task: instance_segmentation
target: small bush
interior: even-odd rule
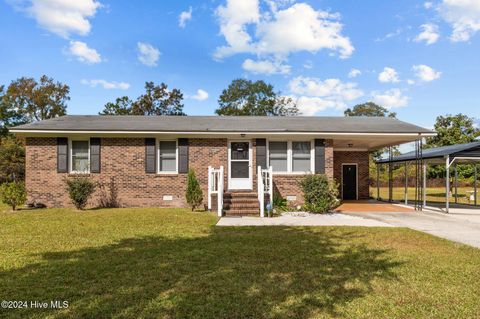
[[[303,192],[304,202],[304,209],[313,213],[325,213],[330,211],[338,201],[338,188],[336,182],[330,182],[325,175],[317,174],[319,175],[309,175],[300,181],[300,186]]]
[[[273,208],[277,211],[281,211],[279,212],[286,211],[288,207],[288,205],[287,200],[281,196],[281,194],[277,191],[274,190],[273,197],[273,202],[272,200]]]
[[[203,200],[203,193],[200,186],[195,174],[194,170],[189,170],[188,175],[186,194],[186,200],[189,205],[193,211],[198,207],[200,206]]]
[[[97,185],[87,177],[78,177],[78,176],[70,179],[66,179],[67,189],[70,198],[75,207],[80,210],[84,209],[90,197],[94,192]]]
[[[99,206],[103,208],[116,208],[120,207],[120,203],[118,199],[118,188],[116,184],[115,185],[115,181],[114,177],[111,177],[109,183],[101,183],[100,186],[100,199]]]
[[[17,207],[24,204],[26,200],[26,193],[25,186],[23,182],[8,182],[10,183],[5,183],[0,186],[0,194],[3,203],[9,205],[15,211]]]

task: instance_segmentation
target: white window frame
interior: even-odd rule
[[[68,157],[69,162],[68,163],[69,169],[69,173],[72,174],[90,174],[90,160],[91,162],[90,155],[91,157],[90,150],[90,138],[69,138],[68,141],[68,149],[69,147],[68,153],[69,159]],[[73,159],[73,142],[76,141],[84,141],[88,142],[88,170],[86,171],[75,171],[72,169]]]
[[[269,142],[287,142],[287,171],[273,171],[273,175],[303,175],[314,174],[315,170],[315,163],[314,140],[304,139],[287,140],[285,139],[267,139],[267,166],[270,166],[270,155]],[[292,142],[310,142],[310,171],[293,171],[293,157]]]
[[[156,147],[157,161],[156,166],[157,164],[157,174],[178,174],[178,139],[161,139],[157,138],[156,143]],[[175,150],[175,157],[176,155],[175,162],[175,171],[160,171],[160,142],[175,142],[176,147]]]

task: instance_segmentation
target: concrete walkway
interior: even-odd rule
[[[455,210],[453,214],[448,214],[426,210],[422,212],[411,212],[407,213],[395,212],[349,212],[344,214],[354,217],[362,217],[390,224],[394,226],[405,227],[431,234],[446,239],[480,248],[480,210],[476,209],[467,209],[465,210]]]
[[[393,225],[373,219],[365,218],[361,216],[352,216],[336,213],[331,214],[310,214],[306,216],[290,216],[290,215],[271,218],[247,217],[221,217],[216,226],[352,226],[375,227],[394,227]]]

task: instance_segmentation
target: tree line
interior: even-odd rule
[[[8,128],[19,125],[66,115],[67,111],[67,104],[70,99],[70,87],[66,84],[56,81],[50,77],[43,75],[38,79],[27,77],[22,77],[13,81],[7,86],[0,86],[0,183],[15,180],[23,180],[25,158],[24,141],[17,139],[8,133]],[[244,79],[234,79],[222,92],[218,99],[218,106],[214,113],[220,116],[300,116],[300,112],[294,100],[283,95],[280,91],[276,91],[272,85],[261,80],[255,81]],[[105,104],[99,115],[156,115],[185,116],[183,98],[183,93],[177,88],[169,89],[166,83],[145,82],[145,92],[135,99],[125,96],[119,97],[114,101]],[[475,124],[475,120],[464,114],[437,116],[434,130],[438,132],[437,136],[427,139],[425,147],[434,147],[443,146],[474,141],[480,134],[480,130]],[[376,116],[396,118],[397,114],[384,107],[371,102],[366,102],[345,110],[344,116]],[[441,167],[431,167],[429,171],[429,177],[441,177],[444,172]],[[469,178],[473,173],[472,169],[467,167],[459,167],[459,174],[461,178]],[[382,150],[372,153],[372,160],[381,156],[385,152]],[[374,164],[371,168],[371,173],[376,169]]]

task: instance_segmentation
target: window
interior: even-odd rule
[[[311,169],[310,155],[311,149],[311,142],[292,142],[292,172],[309,172]]]
[[[177,141],[159,141],[159,162],[158,169],[160,173],[177,173]]]
[[[272,168],[274,172],[288,172],[288,149],[287,142],[269,142],[269,164]]]
[[[89,140],[78,141],[80,140],[72,140],[71,143],[71,167],[70,171],[74,173],[89,173]]]
[[[273,172],[296,173],[304,173],[312,171],[312,154],[311,156],[312,145],[310,141],[270,141],[268,144],[268,154],[269,166],[272,166]]]

